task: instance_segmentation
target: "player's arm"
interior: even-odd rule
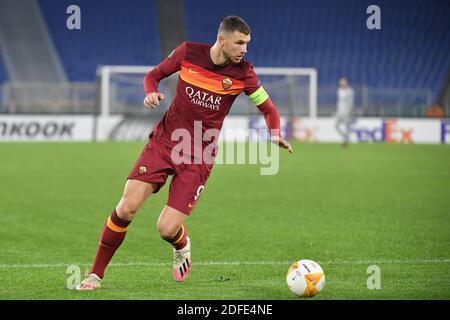
[[[166,58],[146,75],[143,80],[144,88],[146,96],[144,100],[144,106],[151,108],[155,108],[159,105],[159,101],[163,100],[165,97],[163,93],[158,92],[158,88],[159,82],[163,79],[180,70],[182,61],[184,60],[187,48],[185,42],[184,42],[171,52],[167,58]]]
[[[259,110],[263,115],[265,119],[266,124],[270,132],[272,142],[289,151],[289,153],[293,153],[292,147],[288,141],[284,139],[281,135],[280,128],[280,119],[279,114],[275,106],[272,102],[269,96],[263,103],[257,106]]]
[[[271,140],[272,142],[289,151],[289,153],[293,153],[292,147],[288,141],[284,139],[281,135],[280,127],[280,117],[278,112],[275,106],[271,100],[268,94],[264,89],[256,75],[252,67],[250,67],[245,82],[245,92],[263,115],[267,126],[270,132]]]

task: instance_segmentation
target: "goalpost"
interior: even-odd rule
[[[317,70],[313,68],[274,68],[262,67],[255,70],[264,87],[277,107],[281,115],[290,116],[300,116],[312,118],[317,118],[317,92],[318,82]],[[144,98],[143,81],[144,77],[154,66],[126,66],[112,65],[99,67],[97,73],[100,78],[99,94],[100,100],[100,117],[106,117],[116,114],[134,115],[139,116],[144,110],[142,102]],[[175,93],[175,89],[178,72],[170,77],[161,81],[159,90],[166,95],[159,112],[165,111],[172,100]],[[250,104],[249,99],[238,98],[232,108],[232,113],[246,115],[254,109],[245,107]]]

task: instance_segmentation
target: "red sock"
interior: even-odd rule
[[[128,225],[132,222],[123,219],[118,216],[115,210],[114,210],[104,226],[102,232],[98,249],[95,257],[93,267],[92,265],[91,273],[94,273],[101,278],[103,278],[105,270],[112,257],[119,246],[120,246],[124,239],[128,228]]]
[[[185,247],[187,243],[187,231],[185,226],[183,224],[173,239],[168,241],[170,243],[171,243],[176,250],[179,250]]]

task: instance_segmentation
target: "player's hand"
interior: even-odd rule
[[[289,142],[280,136],[272,136],[271,139],[272,143],[274,143],[278,145],[280,147],[289,150],[287,151],[291,154],[293,153],[293,149]]]
[[[162,101],[165,97],[164,94],[157,92],[152,92],[145,97],[144,102],[143,102],[146,107],[149,108],[153,109],[159,106],[161,99]]]

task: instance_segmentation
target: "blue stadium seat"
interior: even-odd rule
[[[150,65],[160,62],[160,55],[156,13],[154,0],[131,0],[126,2],[119,0],[79,0],[75,2],[70,0],[39,0],[40,6],[65,70],[70,81],[95,81],[96,69],[98,65],[118,64],[123,65]],[[66,26],[66,20],[69,15],[66,12],[67,6],[77,4],[81,10],[81,30],[68,30]]]
[[[316,67],[319,73],[319,85],[336,85],[339,76],[346,75],[353,84],[362,84],[376,88],[395,88],[430,89],[435,99],[450,66],[450,42],[447,37],[450,32],[450,21],[447,17],[450,7],[449,0],[419,1],[413,4],[408,0],[380,0],[376,2],[381,8],[381,30],[367,30],[366,25],[368,2],[359,0],[332,1],[328,0],[287,0],[282,2],[253,0],[229,0],[225,2],[215,1],[212,10],[204,11],[212,6],[211,0],[185,0],[185,12],[188,40],[212,43],[216,37],[218,23],[226,15],[237,14],[247,20],[252,28],[252,40],[247,58],[256,66],[293,67]],[[132,0],[125,3],[120,0],[80,0],[76,3],[81,7],[82,30],[71,31],[66,28],[66,8],[74,2],[67,0],[39,0],[44,16],[69,79],[73,81],[94,81],[96,66],[103,64],[145,65],[158,63],[161,59],[155,7],[155,0]]]
[[[0,52],[0,84],[2,84],[4,82],[8,81],[9,77],[4,64],[3,58]]]
[[[363,84],[377,88],[421,88],[430,89],[435,99],[450,66],[450,42],[447,37],[450,32],[450,20],[447,16],[450,11],[450,2],[446,0],[436,0],[432,2],[401,0],[394,1],[380,0],[375,3],[381,7],[381,30],[367,30],[366,25],[366,10],[370,2],[358,0],[344,0],[340,1],[318,0],[267,1],[263,3],[256,0],[229,0],[225,2],[214,2],[214,9],[205,14],[205,9],[211,5],[210,0],[185,0],[185,7],[189,40],[213,43],[215,39],[218,23],[225,15],[236,14],[242,16],[252,27],[252,37],[247,58],[256,66],[293,67],[314,67],[318,69],[320,85],[335,85],[340,76],[347,75],[353,84]]]

